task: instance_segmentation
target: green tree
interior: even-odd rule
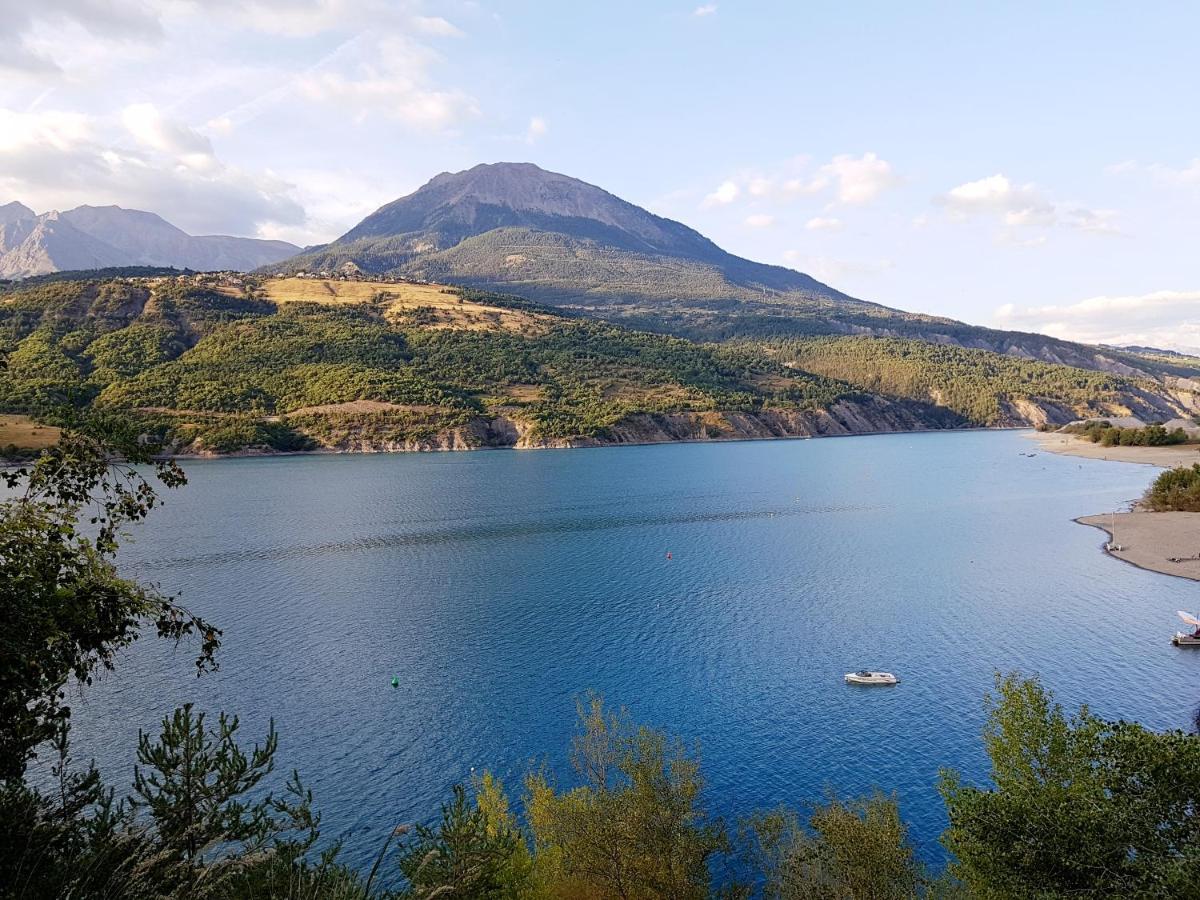
[[[533,834],[539,879],[558,882],[558,896],[583,896],[599,898],[698,898],[706,895],[710,883],[709,862],[728,845],[723,825],[706,817],[699,803],[703,784],[698,761],[679,742],[651,729],[633,726],[626,712],[609,712],[596,696],[578,706],[580,729],[573,742],[571,760],[582,785],[560,793],[542,772],[527,778],[527,818]]]
[[[798,815],[785,809],[754,815],[740,829],[748,861],[761,880],[763,900],[901,900],[917,896],[929,885],[921,866],[917,862],[895,799],[879,793],[850,802],[835,798],[814,807],[807,830],[801,826]]]
[[[1194,464],[1190,467],[1183,467],[1167,470],[1158,476],[1147,491],[1144,502],[1149,509],[1157,511],[1183,511],[1200,512],[1200,464]]]
[[[62,439],[27,466],[4,471],[0,477],[16,495],[0,504],[0,676],[0,779],[20,779],[37,746],[53,738],[71,715],[64,688],[70,679],[89,684],[98,670],[111,669],[117,652],[135,640],[144,626],[153,624],[160,635],[177,641],[194,632],[201,637],[197,671],[213,668],[221,632],[155,589],[119,575],[113,562],[123,528],[144,518],[159,501],[151,477],[168,488],[184,484],[184,474],[173,462],[154,459],[153,451],[126,422],[108,415],[67,419]],[[153,476],[146,476],[136,463],[152,466]]]
[[[451,802],[442,806],[442,820],[436,826],[416,825],[411,838],[401,848],[399,867],[409,887],[404,896],[417,900],[440,898],[447,900],[505,900],[516,897],[519,885],[514,882],[513,858],[522,839],[504,823],[490,818],[482,807],[469,803],[463,785],[455,785]]]
[[[996,694],[989,698],[985,742],[992,766],[990,790],[966,785],[955,772],[943,772],[941,787],[951,823],[942,841],[955,857],[953,872],[978,897],[1179,897],[1195,895],[1195,870],[1200,861],[1200,825],[1195,814],[1200,805],[1200,738],[1178,732],[1155,733],[1133,723],[1104,721],[1084,707],[1070,718],[1039,681],[1011,675],[997,679]]]
[[[316,828],[311,811],[311,795],[303,789],[295,772],[287,785],[287,795],[296,798],[295,802],[269,794],[252,799],[248,796],[273,769],[278,740],[272,721],[264,743],[245,752],[236,741],[239,719],[220,713],[216,728],[205,728],[205,713],[195,713],[188,703],[163,719],[161,732],[153,742],[147,733],[140,733],[134,780],[133,809],[147,816],[164,874],[162,879],[179,881],[189,890],[218,881],[220,876],[286,841],[284,837],[308,824],[310,833]]]

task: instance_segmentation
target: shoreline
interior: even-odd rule
[[[192,453],[165,454],[159,458],[187,461],[217,461],[225,459],[243,459],[291,457],[365,455],[363,456],[457,453],[484,451],[512,451],[517,452],[590,450],[629,447],[662,446],[684,444],[727,444],[747,442],[800,441],[882,436],[1024,431],[1029,430],[1030,426],[976,426],[957,428],[936,428],[868,431],[836,434],[774,435],[629,441],[597,441],[585,438],[581,443],[548,444],[527,446],[509,445],[486,445],[471,447],[348,449],[320,448],[309,450],[275,451],[271,450],[248,450],[225,453],[200,454]]]
[[[1200,582],[1200,557],[1200,537],[1200,513],[1178,512],[1154,512],[1138,509],[1135,500],[1134,509],[1124,512],[1081,516],[1072,520],[1078,524],[1099,529],[1109,536],[1101,548],[1105,555],[1147,571]],[[1054,432],[1035,432],[1029,436],[1041,449],[1052,454],[1105,461],[1146,465],[1161,469],[1168,469],[1200,462],[1200,448],[1193,444],[1162,447],[1104,447],[1073,435]],[[1121,549],[1109,549],[1114,540],[1120,544]],[[1183,561],[1172,562],[1172,557]]]
[[[1186,444],[1161,447],[1105,447],[1074,435],[1057,432],[1035,432],[1030,433],[1029,438],[1035,441],[1044,452],[1091,459],[1155,466],[1161,468],[1172,468],[1200,462],[1200,445]]]
[[[578,443],[527,445],[486,445],[462,447],[392,447],[340,449],[325,447],[308,450],[277,451],[266,449],[252,449],[223,453],[166,453],[154,458],[164,460],[211,462],[234,459],[267,459],[297,457],[395,455],[461,453],[484,451],[511,451],[515,452],[589,450],[626,447],[663,446],[682,444],[726,444],[746,442],[799,441],[881,436],[1027,431],[1030,426],[983,426],[865,431],[833,434],[783,435],[746,435],[726,437],[630,441],[600,441],[585,439]],[[18,467],[33,460],[0,460],[0,469]]]
[[[1133,512],[1084,516],[1072,520],[1079,524],[1100,529],[1110,537],[1102,549],[1106,555],[1145,570],[1200,582],[1200,513],[1131,511]],[[1108,549],[1114,533],[1113,518],[1121,549]],[[1172,562],[1171,558],[1178,558],[1180,562]]]

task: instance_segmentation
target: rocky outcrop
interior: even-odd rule
[[[952,412],[931,405],[866,396],[840,400],[827,408],[663,413],[640,413],[627,416],[595,436],[540,437],[534,424],[515,414],[492,417],[476,417],[463,424],[412,437],[379,438],[368,428],[342,430],[336,438],[322,442],[321,452],[418,452],[466,450],[492,448],[535,449],[593,447],[608,445],[835,436],[960,428],[969,423]]]

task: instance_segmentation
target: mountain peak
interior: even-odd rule
[[[336,242],[409,236],[412,244],[447,249],[466,239],[499,228],[524,228],[565,234],[637,252],[694,256],[721,252],[712,243],[685,225],[661,218],[590,183],[525,162],[480,164],[461,172],[443,172],[412,193],[380,208]]]
[[[0,224],[5,224],[35,218],[36,214],[32,209],[17,201],[13,201],[0,206]]]
[[[333,271],[351,262],[361,270],[512,291],[539,301],[576,306],[608,305],[643,310],[650,319],[669,307],[690,309],[698,303],[714,310],[750,301],[768,315],[778,312],[777,294],[788,294],[800,301],[845,302],[851,299],[799,272],[735,257],[683,223],[658,216],[593,184],[525,162],[499,162],[439,174],[413,192],[381,207],[337,240],[273,267],[275,271]]]

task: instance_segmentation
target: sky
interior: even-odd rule
[[[282,238],[303,245],[331,240],[384,203],[410,192],[436,174],[494,161],[526,161],[591,182],[656,213],[685,222],[738,255],[800,269],[854,296],[905,309],[1092,342],[1200,349],[1200,81],[1195,56],[1200,4],[877,2],[524,2],[512,0],[0,0],[0,203],[16,199],[40,212],[90,203],[151,210],[190,232]]]

